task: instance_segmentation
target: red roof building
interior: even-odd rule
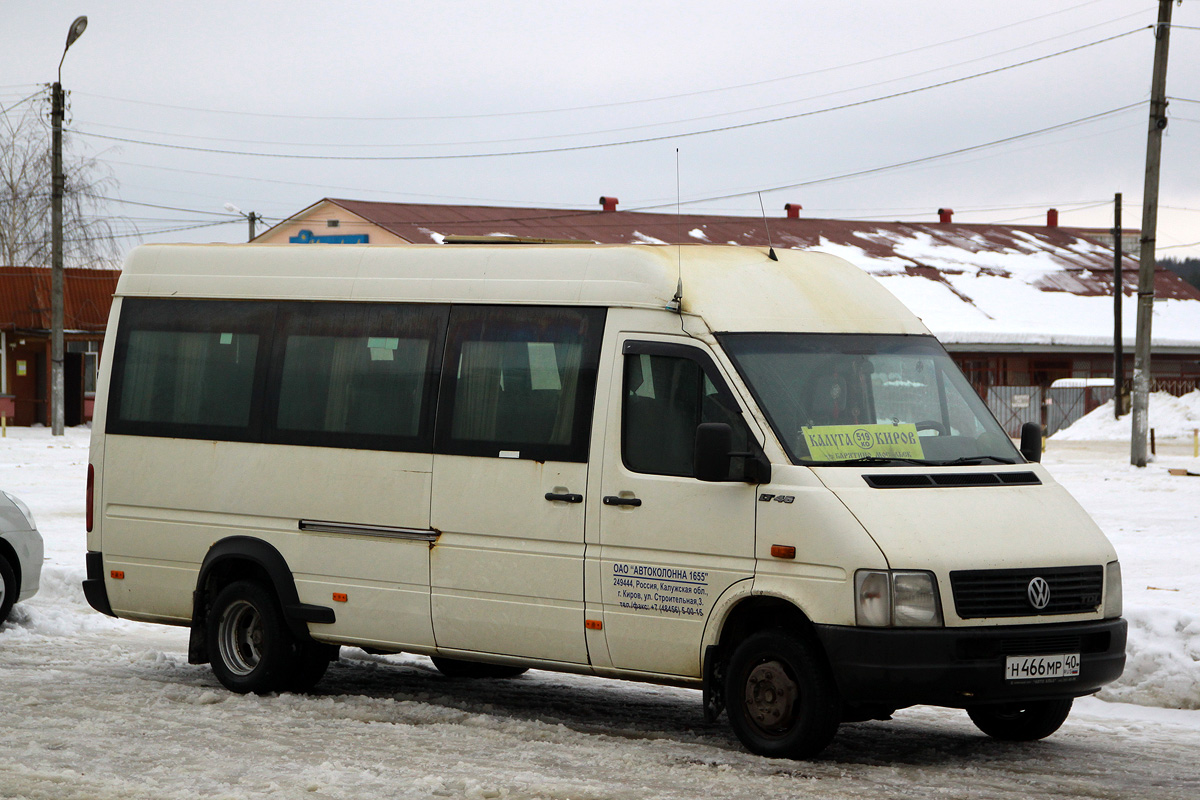
[[[51,270],[47,268],[23,267],[0,267],[0,414],[12,425],[50,424],[51,304]],[[120,270],[64,269],[64,419],[67,426],[79,425],[91,418],[97,362]]]

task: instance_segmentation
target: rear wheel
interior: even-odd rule
[[[725,695],[731,726],[741,742],[752,752],[769,757],[802,758],[816,755],[830,743],[836,732],[840,719],[841,703],[832,678],[824,663],[811,647],[794,636],[779,630],[769,630],[753,634],[737,646],[730,658],[726,675]]]
[[[978,706],[966,709],[970,719],[980,730],[992,738],[1008,741],[1033,741],[1045,738],[1057,731],[1069,716],[1073,703],[1073,699],[1036,701],[1027,703]]]
[[[17,597],[16,574],[14,569],[4,555],[0,554],[0,623],[6,621]]]
[[[516,677],[526,672],[527,668],[512,666],[460,660],[433,656],[432,660],[436,668],[446,677],[457,678],[487,678],[504,679]]]
[[[293,667],[294,640],[287,628],[280,608],[273,594],[257,582],[237,581],[223,588],[215,598],[208,616],[208,647],[214,673],[225,687],[237,693],[268,693],[284,689]]]

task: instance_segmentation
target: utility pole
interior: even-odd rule
[[[1167,102],[1165,89],[1172,7],[1175,0],[1159,0],[1158,20],[1154,31],[1156,40],[1152,81],[1141,230],[1137,317],[1132,407],[1131,464],[1143,468],[1147,462],[1148,415],[1151,353],[1151,327],[1154,295],[1155,249],[1162,138],[1162,134],[1167,125]]]
[[[64,281],[62,242],[62,221],[64,188],[65,180],[62,169],[62,129],[65,103],[61,83],[57,81],[52,84],[52,184],[51,227],[52,237],[51,292],[51,432],[53,436],[64,436],[65,421],[64,408]]]
[[[67,50],[87,28],[87,16],[80,16],[72,23],[58,68],[58,79],[53,83],[51,100],[52,134],[51,241],[52,249],[51,272],[51,430],[52,436],[63,436],[65,427],[64,352],[64,292],[62,216],[65,181],[62,166],[62,129],[65,112],[65,101],[61,83],[61,69]]]
[[[1123,394],[1124,375],[1122,315],[1123,285],[1122,267],[1123,257],[1122,232],[1122,194],[1116,192],[1114,202],[1114,226],[1113,230],[1114,244],[1114,371],[1114,409],[1115,417],[1118,421],[1124,409]]]
[[[256,222],[260,219],[255,212],[251,212],[247,215],[249,230],[249,235],[248,242],[252,242],[256,235]]]

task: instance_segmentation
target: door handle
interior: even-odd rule
[[[613,506],[623,506],[636,507],[641,506],[642,500],[638,498],[634,498],[614,496],[604,496],[602,500],[603,504]]]
[[[548,501],[558,501],[575,504],[582,503],[584,498],[581,494],[569,493],[563,493],[547,492],[544,497]]]

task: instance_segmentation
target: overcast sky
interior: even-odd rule
[[[0,0],[0,103],[5,109],[53,82],[67,31],[76,15],[87,14],[90,24],[63,63],[62,80],[70,95],[70,148],[99,157],[119,182],[109,212],[122,218],[123,241],[240,241],[247,225],[224,210],[226,202],[276,222],[322,198],[592,209],[601,194],[618,196],[622,210],[675,206],[678,191],[684,213],[759,214],[759,190],[768,214],[781,217],[784,202],[801,203],[805,216],[929,221],[942,206],[956,210],[955,221],[1044,224],[1046,208],[1058,207],[1062,224],[1111,228],[1113,194],[1123,192],[1125,227],[1140,224],[1156,2],[1152,0],[879,0],[718,2],[714,0],[564,0],[252,3],[221,0],[184,4],[142,0]],[[1158,243],[1160,256],[1200,256],[1200,0],[1186,0],[1174,10],[1168,83],[1171,121],[1164,140]],[[966,150],[909,166],[844,176]]]

